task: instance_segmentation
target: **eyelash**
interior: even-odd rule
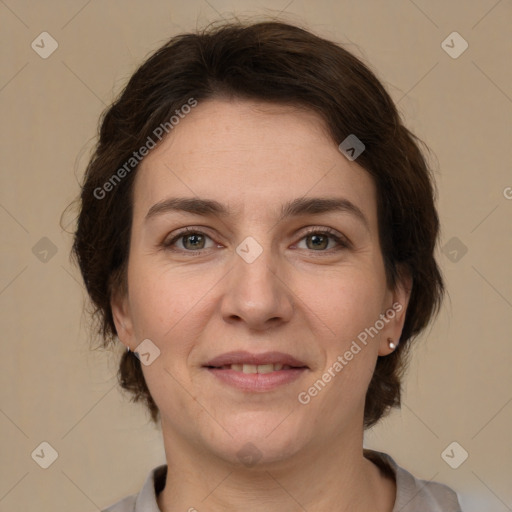
[[[352,247],[351,242],[343,236],[338,235],[332,228],[323,228],[313,227],[303,234],[299,242],[311,235],[320,235],[327,236],[334,240],[339,245],[337,247],[326,250],[315,251],[310,249],[310,252],[331,254],[336,251],[344,249],[348,249]],[[197,229],[187,227],[178,232],[174,237],[169,240],[164,240],[161,245],[163,249],[174,252],[188,253],[193,254],[201,254],[209,250],[211,248],[205,249],[192,250],[180,249],[173,249],[172,247],[179,239],[189,235],[196,234],[205,236],[211,239],[209,235],[202,231]]]

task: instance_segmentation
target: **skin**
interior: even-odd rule
[[[362,453],[364,399],[378,355],[390,354],[387,338],[400,339],[411,282],[399,283],[393,291],[387,286],[378,233],[375,184],[367,171],[342,155],[317,114],[289,107],[245,100],[211,100],[199,103],[142,162],[134,183],[134,206],[126,294],[117,293],[111,301],[119,339],[133,350],[145,339],[150,339],[162,353],[148,366],[142,366],[147,385],[160,411],[168,469],[167,484],[157,500],[162,512],[190,510],[231,511],[244,509],[254,511],[392,511],[396,493],[395,481],[384,476]],[[202,367],[209,359],[233,350],[286,352],[306,363],[309,368],[298,380],[264,393],[243,392],[221,382]],[[361,333],[397,302],[404,307],[306,406],[298,402],[297,395],[314,384]],[[303,197],[346,198],[361,210],[368,225],[349,212],[331,211],[316,215],[309,213],[278,220],[282,204]],[[201,215],[171,210],[145,219],[152,205],[171,197],[216,199],[230,209],[229,216]],[[307,227],[330,228],[350,240],[347,248],[328,237],[315,246]],[[263,253],[250,264],[234,250],[249,235],[259,243]],[[253,467],[244,466],[236,454],[250,441],[262,456]],[[180,238],[168,249],[161,245],[187,226],[208,235],[203,239]]]

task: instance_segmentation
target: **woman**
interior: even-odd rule
[[[444,285],[433,254],[439,231],[430,173],[414,136],[403,126],[393,102],[373,73],[345,49],[299,28],[276,22],[251,24],[227,24],[201,33],[175,36],[140,67],[103,118],[98,145],[86,172],[74,249],[89,295],[97,311],[106,345],[118,339],[127,347],[119,367],[120,384],[146,405],[154,422],[161,421],[167,464],[152,470],[140,493],[107,508],[108,512],[192,510],[442,512],[460,511],[456,494],[445,485],[417,480],[385,454],[363,449],[363,432],[400,402],[400,379],[408,346],[438,311]]]

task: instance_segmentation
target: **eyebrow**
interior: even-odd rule
[[[284,204],[281,209],[281,213],[278,222],[290,217],[296,217],[302,215],[318,215],[331,212],[341,212],[350,214],[363,223],[367,230],[369,230],[369,222],[360,208],[346,198],[306,198],[304,197],[295,199]],[[149,210],[145,219],[147,221],[155,216],[175,211],[187,212],[193,214],[205,216],[211,216],[228,217],[231,213],[229,209],[221,203],[215,200],[196,198],[168,198],[153,205]]]

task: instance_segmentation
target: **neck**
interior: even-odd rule
[[[181,440],[164,437],[168,468],[165,487],[158,497],[158,505],[162,512],[192,511],[228,512],[246,509],[256,512],[267,512],[271,511],[288,512],[303,510],[310,512],[336,511],[343,512],[392,512],[397,489],[394,480],[384,475],[377,466],[363,457],[362,432],[360,436],[342,437],[322,450],[317,446],[307,449],[286,460],[248,468],[236,466],[226,461],[198,451],[192,444],[188,445]]]

